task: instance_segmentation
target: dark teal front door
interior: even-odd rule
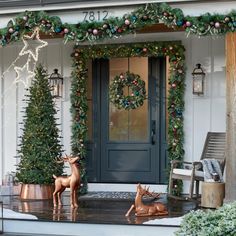
[[[90,74],[92,82],[91,90],[92,98],[90,102],[90,125],[91,139],[88,145],[87,169],[90,182],[117,183],[162,183],[165,179],[164,175],[166,168],[165,142],[166,138],[165,111],[165,58],[133,57],[131,58],[114,58],[107,60],[101,59],[93,60]],[[141,79],[145,81],[148,98],[142,106],[133,110],[117,109],[113,104],[109,102],[109,85],[115,76],[127,71],[140,75]],[[131,93],[128,87],[123,89],[125,94]]]

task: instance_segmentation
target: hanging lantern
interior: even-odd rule
[[[63,93],[63,77],[58,73],[58,69],[54,69],[54,72],[50,75],[49,80],[52,90],[51,91],[53,97],[56,98],[61,98]]]
[[[194,69],[192,73],[193,79],[193,94],[198,95],[202,95],[204,92],[204,80],[205,74],[202,68],[201,69],[201,65],[199,62]]]

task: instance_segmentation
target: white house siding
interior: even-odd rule
[[[0,134],[1,170],[1,181],[3,180],[6,173],[16,170],[16,165],[20,160],[14,157],[17,156],[17,146],[19,142],[19,137],[22,133],[22,125],[18,124],[22,121],[23,111],[26,103],[22,101],[26,92],[24,85],[21,83],[14,83],[16,73],[11,66],[11,71],[7,72],[8,67],[14,62],[23,46],[23,43],[16,43],[0,49],[0,58],[1,67],[0,71],[2,80],[0,80],[1,96]],[[50,75],[52,73],[54,68],[58,68],[60,73],[63,74],[65,91],[63,99],[56,99],[56,105],[58,122],[62,131],[62,142],[67,153],[70,153],[70,122],[71,122],[69,93],[70,83],[71,61],[72,44],[65,45],[61,40],[50,40],[50,45],[40,51],[38,63],[42,63]],[[24,65],[27,59],[26,55],[17,61],[16,66]]]
[[[226,127],[225,68],[225,60],[224,37],[214,38],[209,37],[201,38],[194,37],[186,38],[185,32],[178,32],[174,33],[164,33],[132,35],[113,40],[109,40],[102,43],[118,43],[131,42],[154,41],[181,40],[186,49],[186,65],[187,69],[186,78],[185,108],[184,119],[185,143],[185,161],[199,160],[206,134],[209,131],[225,131]],[[22,101],[25,91],[24,87],[22,83],[14,84],[15,74],[13,69],[9,73],[5,73],[4,78],[0,80],[1,98],[0,129],[0,150],[1,159],[0,178],[3,179],[4,175],[9,171],[15,171],[17,159],[13,157],[17,155],[18,137],[21,133],[19,122],[22,118],[22,111],[24,105]],[[58,68],[64,78],[64,98],[57,100],[56,105],[58,109],[58,117],[61,124],[62,136],[62,142],[67,153],[70,153],[70,140],[71,132],[70,127],[71,123],[69,94],[70,92],[70,84],[71,60],[70,56],[73,46],[71,43],[66,45],[59,39],[48,40],[49,46],[40,51],[39,61],[43,64],[50,74],[54,68]],[[204,96],[196,96],[192,94],[192,78],[191,73],[196,63],[201,63],[206,73],[205,84],[206,84]],[[3,74],[15,59],[22,47],[23,43],[16,43],[0,49],[0,73]],[[19,65],[25,63],[26,58],[22,58],[18,63]]]

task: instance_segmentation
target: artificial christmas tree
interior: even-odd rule
[[[23,122],[24,123],[23,134],[20,138],[21,140],[19,148],[20,162],[18,166],[16,175],[18,179],[22,184],[21,198],[25,199],[42,198],[52,198],[52,192],[53,174],[57,175],[61,175],[63,171],[63,165],[56,162],[57,157],[61,156],[62,147],[59,138],[59,130],[57,126],[55,116],[56,112],[54,105],[53,98],[51,94],[48,79],[46,72],[40,64],[35,71],[35,78],[32,83],[32,85],[29,89],[29,95],[27,95],[27,105]],[[48,193],[40,193],[38,197],[33,193],[39,191],[34,188],[36,184],[41,186],[36,189],[42,189],[42,185],[48,186]]]

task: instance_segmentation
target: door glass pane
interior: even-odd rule
[[[123,109],[118,109],[110,102],[109,109],[109,141],[147,141],[148,137],[148,100],[145,100],[144,104],[140,107],[133,110],[128,111]],[[111,83],[115,76],[128,71],[135,74],[139,74],[142,80],[144,80],[146,85],[146,91],[148,91],[148,57],[134,57],[132,58],[116,58],[110,59],[110,72],[109,79]],[[124,90],[124,94],[127,95],[132,92],[128,90],[127,86]]]
[[[87,94],[88,110],[87,116],[88,132],[88,140],[91,141],[92,139],[92,131],[93,133],[92,124],[92,112],[93,108],[92,91],[92,60],[89,60],[87,65],[88,71],[87,88]]]
[[[140,107],[131,111],[130,114],[129,126],[130,134],[130,140],[144,141],[147,140],[148,132],[147,133],[148,129],[147,130],[148,124],[148,100],[145,100],[143,105]],[[146,91],[148,91],[148,58],[146,57],[136,57],[130,59],[129,68],[130,72],[136,74],[140,75],[141,79],[145,81]]]

